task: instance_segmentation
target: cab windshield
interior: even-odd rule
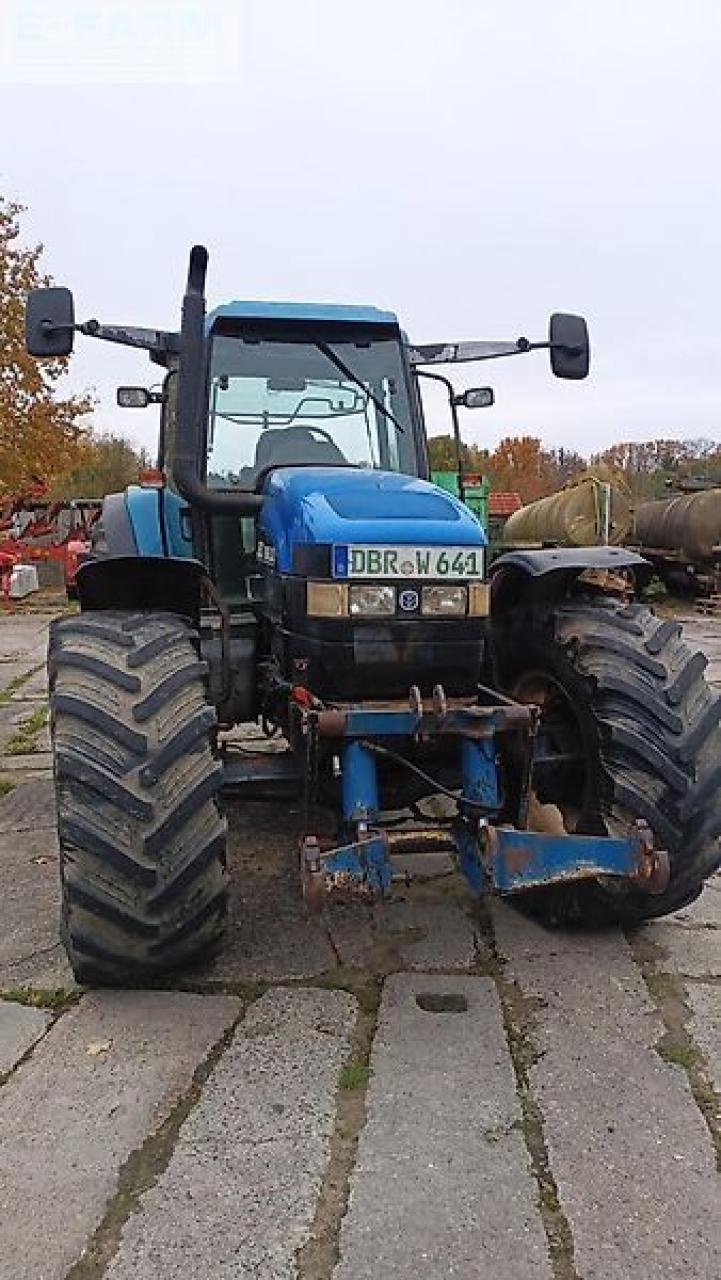
[[[397,337],[359,341],[336,336],[338,331],[318,342],[296,341],[221,335],[213,337],[210,363],[207,480],[209,487],[252,489],[263,472],[274,467],[306,464],[374,468],[418,474],[415,443],[407,390]]]

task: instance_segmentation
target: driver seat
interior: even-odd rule
[[[262,433],[257,442],[254,465],[256,474],[269,467],[310,463],[310,464],[329,465],[348,462],[341,450],[333,442],[323,439],[316,439],[309,428],[296,426],[284,428],[269,428]]]

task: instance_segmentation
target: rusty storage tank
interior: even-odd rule
[[[510,516],[504,528],[503,539],[504,543],[551,543],[564,546],[584,546],[608,543],[620,545],[629,539],[632,528],[632,514],[629,501],[621,490],[594,477],[586,477],[580,481],[556,493],[529,504]]]
[[[635,514],[635,539],[641,546],[679,552],[689,560],[709,560],[719,553],[714,550],[721,545],[721,487],[669,498],[641,503],[637,506]]]

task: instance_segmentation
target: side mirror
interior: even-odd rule
[[[550,317],[549,336],[551,367],[554,375],[561,378],[577,380],[585,378],[589,373],[590,351],[587,325],[583,317],[562,313],[555,313]]]
[[[31,290],[26,301],[26,348],[31,355],[39,357],[60,357],[69,355],[73,349],[74,329],[74,307],[72,292],[62,286]]]
[[[454,397],[454,403],[459,406],[470,409],[489,407],[493,405],[495,398],[493,388],[489,387],[483,387],[481,388],[470,388]]]
[[[137,386],[122,386],[117,388],[116,395],[116,401],[118,406],[122,408],[147,408],[151,401],[150,393],[146,388]]]
[[[155,391],[138,386],[122,386],[117,388],[116,395],[116,402],[120,408],[145,408],[152,403],[163,403],[163,391]]]

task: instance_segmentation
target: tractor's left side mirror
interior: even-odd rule
[[[26,304],[26,347],[30,354],[39,357],[60,357],[69,355],[73,349],[74,329],[74,305],[71,291],[63,287],[49,287],[34,290],[29,293]]]
[[[469,409],[474,409],[493,406],[494,402],[494,392],[492,387],[483,387],[481,388],[469,388],[464,392],[455,397],[455,403],[459,406]]]
[[[590,350],[587,325],[584,317],[563,313],[555,313],[550,317],[549,334],[550,356],[552,370],[555,376],[566,379],[583,379],[589,374]]]
[[[117,405],[121,408],[146,408],[151,402],[151,395],[148,389],[140,386],[119,386],[116,391],[116,399]]]

